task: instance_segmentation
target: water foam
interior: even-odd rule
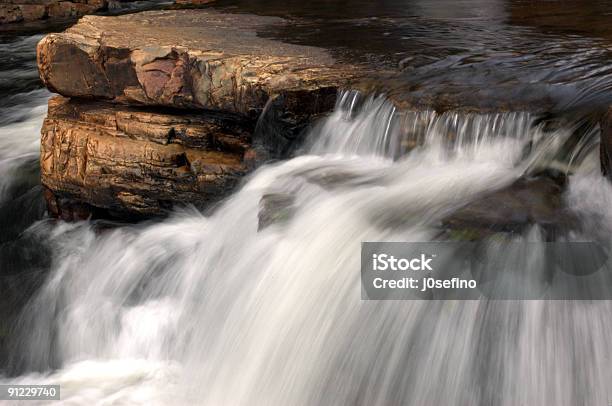
[[[62,404],[86,404],[325,405],[451,404],[542,405],[606,404],[612,331],[609,302],[368,302],[360,300],[359,269],[361,240],[427,241],[435,237],[437,220],[481,193],[507,185],[521,175],[537,148],[525,158],[525,147],[539,130],[528,114],[455,116],[423,112],[402,117],[381,97],[352,102],[358,95],[346,93],[335,113],[313,132],[310,151],[292,160],[261,168],[249,177],[244,186],[209,217],[194,211],[181,212],[164,222],[97,232],[90,223],[51,225],[42,222],[36,229],[54,246],[53,271],[44,287],[24,312],[16,362],[24,375],[3,382],[62,384]],[[260,230],[258,216],[265,195],[287,195],[290,206],[288,218]],[[612,190],[578,180],[569,197],[598,187],[598,201],[576,206],[585,216],[608,211]],[[396,150],[406,145],[407,128],[417,128],[418,142],[401,157]],[[536,228],[523,237],[536,242],[541,238]],[[609,233],[612,223],[599,224]]]

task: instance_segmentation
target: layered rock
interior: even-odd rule
[[[301,115],[302,109],[311,110],[316,100],[303,100],[327,94],[326,89],[336,88],[355,75],[353,67],[339,67],[324,49],[293,45],[257,37],[256,30],[263,28],[268,24],[280,23],[282,19],[236,14],[224,14],[208,10],[183,10],[150,12],[117,17],[88,16],[64,33],[47,35],[38,45],[38,60],[42,80],[49,89],[66,96],[107,99],[119,103],[230,111],[256,118],[271,98],[284,97],[290,113]]]
[[[363,72],[355,67],[338,65],[323,49],[288,44],[258,37],[255,32],[267,25],[282,22],[277,18],[221,13],[210,10],[177,10],[139,13],[120,17],[85,17],[67,32],[46,36],[38,45],[38,61],[42,80],[50,90],[70,98],[53,98],[42,132],[42,180],[51,212],[65,218],[85,217],[98,210],[120,217],[144,216],[162,214],[179,203],[202,205],[215,200],[229,191],[250,168],[267,159],[285,155],[313,119],[333,108],[338,88],[358,78]]]
[[[252,126],[242,118],[212,113],[197,115],[153,112],[140,108],[120,107],[98,102],[71,101],[61,96],[50,100],[49,113],[42,128],[41,169],[43,183],[52,193],[48,197],[49,207],[52,213],[66,219],[85,217],[91,214],[82,204],[104,210],[113,216],[126,217],[143,216],[159,214],[178,203],[204,205],[221,197],[236,184],[247,170],[242,158],[250,145]]]
[[[96,12],[102,10],[107,9],[109,5],[109,0],[11,0],[5,0],[0,6],[0,24],[22,22],[27,22],[39,20],[47,18],[64,18],[75,17]]]

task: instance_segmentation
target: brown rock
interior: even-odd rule
[[[49,113],[42,130],[41,165],[42,184],[49,189],[46,196],[50,208],[54,214],[69,213],[66,219],[82,218],[84,212],[79,203],[106,210],[116,217],[131,217],[161,215],[177,204],[205,205],[225,195],[246,172],[242,157],[250,142],[248,126],[238,118],[214,115],[173,115],[132,108],[120,108],[97,102],[72,102],[65,98],[57,97],[50,100]]]
[[[64,18],[76,17],[106,9],[108,6],[108,0],[10,0],[4,0],[0,7],[0,24],[22,22],[29,22],[49,18],[59,19]]]
[[[335,88],[346,84],[360,73],[356,68],[337,65],[327,52],[318,48],[294,45],[257,37],[255,32],[268,24],[281,23],[283,19],[239,14],[225,14],[212,10],[176,10],[146,12],[117,17],[87,16],[66,32],[45,37],[38,46],[38,59],[42,79],[49,89],[66,96],[103,98],[123,103],[231,111],[254,117],[260,113],[269,101],[284,95],[289,109],[297,113],[304,107],[294,101],[307,93],[316,95],[321,89]]]
[[[23,15],[21,10],[19,6],[10,4],[4,4],[0,6],[0,24],[18,22],[23,21]]]
[[[48,14],[49,18],[63,18],[76,17],[95,12],[105,7],[106,3],[94,2],[93,4],[73,2],[71,1],[61,1],[51,4],[48,8]]]
[[[48,88],[72,99],[56,98],[50,102],[49,113],[42,130],[42,181],[49,191],[47,200],[56,217],[82,218],[81,205],[105,210],[122,217],[155,215],[162,214],[177,204],[191,203],[202,206],[225,195],[246,172],[271,157],[285,156],[298,141],[305,127],[316,117],[333,109],[338,89],[359,77],[363,73],[359,68],[337,65],[327,51],[317,48],[293,45],[258,37],[256,32],[267,25],[285,21],[280,18],[221,13],[213,10],[176,10],[147,12],[117,17],[85,17],[65,33],[48,35],[39,44],[37,52],[41,78]]]
[[[43,4],[24,4],[19,6],[24,21],[33,21],[42,19],[47,16],[47,7]]]

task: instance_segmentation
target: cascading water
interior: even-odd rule
[[[0,89],[3,93],[3,97],[0,101],[0,231],[0,301],[0,365],[6,365],[7,356],[6,347],[10,326],[13,325],[18,311],[41,283],[49,265],[47,260],[48,254],[36,234],[26,231],[32,224],[43,218],[46,209],[42,194],[39,169],[40,129],[46,109],[46,103],[50,92],[39,88],[35,59],[35,45],[42,35],[13,37],[9,42],[0,41]]]
[[[242,188],[207,218],[194,210],[181,212],[162,222],[100,231],[92,223],[64,224],[39,223],[30,230],[51,245],[52,271],[46,283],[24,311],[11,353],[15,376],[2,382],[61,384],[62,404],[336,405],[449,404],[466,405],[595,405],[608,403],[612,330],[610,302],[520,301],[364,301],[360,300],[360,241],[427,241],[435,238],[439,220],[480,194],[510,184],[535,164],[542,165],[573,132],[569,129],[556,130],[552,137],[529,114],[467,115],[428,112],[399,115],[384,98],[363,98],[355,93],[344,93],[334,113],[313,130],[304,153],[289,161],[260,168],[246,180]],[[597,236],[612,232],[612,188],[591,168],[584,165],[573,176],[566,198],[584,221],[597,218]],[[536,225],[517,239],[536,243],[543,240]]]

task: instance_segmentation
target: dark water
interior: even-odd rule
[[[34,234],[25,230],[45,216],[45,204],[42,197],[38,159],[39,143],[39,132],[45,110],[45,105],[50,93],[41,88],[36,68],[35,45],[42,35],[21,35],[13,36],[3,35],[0,40],[0,91],[3,95],[0,101],[0,292],[0,363],[5,364],[4,342],[10,333],[9,327],[13,325],[16,312],[40,284],[48,267],[48,253],[43,242]]]
[[[612,92],[612,18],[609,1],[537,1],[498,0],[326,1],[257,1],[223,0],[216,3],[217,7],[288,18],[290,23],[262,30],[262,35],[300,44],[322,46],[330,49],[339,61],[372,64],[383,70],[401,67],[403,73],[387,79],[382,88],[399,99],[407,100],[412,104],[432,105],[440,109],[473,106],[477,108],[538,110],[591,109],[610,103]]]

